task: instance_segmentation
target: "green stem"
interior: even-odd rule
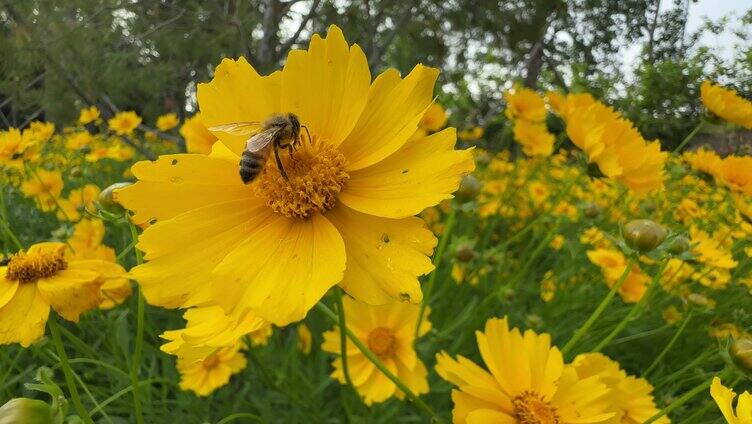
[[[456,209],[452,208],[445,222],[443,234],[441,236],[434,258],[434,269],[426,283],[422,301],[419,308],[419,312],[415,332],[416,339],[418,336],[420,327],[424,317],[425,309],[430,300],[431,296],[439,270],[455,221],[456,217]]]
[[[15,235],[10,228],[8,223],[4,220],[0,220],[0,225],[2,225],[4,231],[19,251],[24,249],[23,248],[23,247],[19,240]]]
[[[616,337],[620,334],[633,319],[635,319],[642,310],[657,284],[666,267],[668,261],[666,258],[662,263],[658,271],[652,280],[648,288],[636,304],[632,307],[628,313],[617,325],[593,350],[593,352],[599,352],[604,348]]]
[[[627,263],[625,269],[616,284],[612,286],[609,292],[600,303],[585,322],[573,335],[561,350],[562,355],[565,356],[572,350],[598,319],[609,305],[628,277],[633,267],[633,261],[631,258]]]
[[[60,360],[62,370],[70,393],[71,399],[80,418],[87,424],[93,424],[93,420],[83,405],[80,398],[72,370],[69,363],[68,358],[63,345],[57,325],[56,318],[53,317],[48,320],[48,324],[53,341]]]
[[[712,382],[713,378],[710,378],[684,394],[677,399],[668,406],[647,420],[642,424],[649,424],[654,422],[666,415],[675,409],[681,406],[693,398],[700,393],[708,390]],[[725,369],[721,374],[721,375],[725,374]]]
[[[677,153],[681,151],[683,147],[685,147],[687,143],[693,139],[694,137],[704,125],[705,121],[701,119],[699,123],[697,125],[684,139],[672,152],[673,153]]]
[[[340,337],[341,357],[343,373],[346,383],[355,390],[355,387],[352,382],[349,372],[347,353],[347,349],[346,334],[345,330],[346,326],[346,320],[342,297],[341,289],[335,289],[336,304],[340,326]]]
[[[693,312],[691,309],[687,314],[680,327],[675,333],[669,342],[655,359],[645,372],[643,373],[642,377],[647,378],[649,374],[653,371],[671,349],[685,329],[691,319]]]
[[[418,408],[431,417],[437,423],[445,422],[424,402],[398,377],[389,370],[374,353],[370,351],[366,345],[345,326],[340,326],[340,328],[344,328],[347,336],[353,343],[376,367],[381,372],[388,378],[411,400],[415,403]],[[335,324],[340,325],[337,315],[323,303],[319,302],[316,306],[319,310],[332,320]]]
[[[141,362],[144,338],[144,326],[145,304],[142,290],[139,286],[138,292],[137,305],[137,328],[134,351],[132,357],[130,373],[133,389],[134,411],[137,424],[144,424],[139,385],[139,373]],[[134,224],[129,220],[127,221],[131,234],[132,242],[136,243],[138,239],[138,233]],[[136,248],[133,248],[137,266],[143,263],[142,253]]]

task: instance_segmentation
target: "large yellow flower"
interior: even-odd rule
[[[217,140],[217,137],[207,129],[202,120],[200,114],[196,114],[184,122],[180,129],[180,133],[185,140],[186,148],[189,153],[194,153],[209,154],[213,145]]]
[[[628,375],[622,370],[617,362],[600,353],[579,354],[572,364],[581,379],[596,376],[611,390],[610,396],[612,405],[610,410],[615,412],[615,416],[608,421],[609,424],[641,424],[659,412],[652,395],[653,387],[647,380]],[[671,422],[666,416],[654,421],[658,424],[667,424]]]
[[[706,108],[716,115],[725,120],[734,124],[742,126],[748,129],[752,129],[752,102],[741,97],[733,90],[722,87],[706,80],[702,84],[700,89],[701,93],[701,99]]]
[[[348,298],[343,299],[347,326],[384,364],[392,373],[398,377],[416,394],[428,393],[427,369],[414,350],[415,328],[420,308],[416,305],[400,302],[392,302],[386,305],[372,306]],[[394,395],[401,399],[404,395],[388,377],[378,370],[372,362],[362,354],[360,350],[348,340],[346,347],[349,375],[355,388],[361,395],[367,405],[384,401]],[[340,328],[336,327],[324,334],[323,350],[335,354],[341,354]],[[341,357],[334,360],[334,369],[332,376],[342,384],[346,384]],[[425,335],[431,328],[430,321],[423,319],[418,337]]]
[[[418,303],[423,299],[417,277],[433,270],[429,257],[437,240],[415,214],[452,196],[462,176],[474,168],[471,152],[454,150],[456,136],[453,127],[407,143],[431,102],[438,71],[418,64],[404,79],[396,70],[388,70],[371,82],[367,61],[358,45],[348,46],[340,29],[332,25],[326,40],[314,34],[308,51],[292,50],[282,71],[262,78],[245,59],[221,61],[211,82],[198,86],[198,100],[203,120],[208,127],[243,121],[259,122],[276,113],[295,113],[310,133],[292,155],[282,151],[282,163],[290,180],[284,180],[272,158],[255,182],[244,186],[238,173],[238,163],[247,138],[220,132],[211,155],[183,154],[162,156],[155,162],[138,162],[131,170],[140,181],[115,193],[118,201],[135,212],[133,219],[137,224],[152,222],[138,242],[148,262],[131,271],[150,303],[167,307],[188,307],[212,300],[234,315],[250,309],[278,326],[299,320],[337,282],[352,296],[372,304],[384,304],[393,299]]]
[[[81,314],[98,306],[102,299],[100,289],[108,280],[122,278],[125,272],[120,266],[114,263],[98,260],[67,260],[65,256],[66,245],[62,243],[46,242],[33,245],[26,251],[19,252],[11,257],[7,266],[0,267],[0,344],[18,343],[26,347],[43,336],[50,308],[69,321],[77,322]]]
[[[718,377],[714,377],[711,384],[710,391],[711,395],[721,411],[725,419],[728,424],[747,424],[752,423],[752,395],[746,391],[741,394],[737,402],[736,410],[734,410],[733,403],[736,393],[732,390],[722,385],[721,381]]]
[[[580,378],[574,368],[565,365],[560,351],[551,345],[549,334],[539,335],[528,329],[523,335],[518,329],[509,329],[507,319],[492,318],[486,323],[485,332],[476,332],[478,346],[482,357],[490,372],[483,369],[468,359],[459,355],[456,361],[444,352],[438,353],[436,370],[440,376],[459,388],[451,393],[454,404],[453,417],[455,423],[562,424],[606,423],[615,413],[610,412],[609,389],[595,376]]]

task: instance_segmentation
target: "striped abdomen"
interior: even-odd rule
[[[261,173],[268,157],[268,149],[262,149],[261,151],[255,152],[243,151],[239,166],[239,174],[244,184],[249,184]]]

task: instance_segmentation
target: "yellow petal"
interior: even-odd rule
[[[139,181],[132,185],[116,191],[114,198],[125,207],[135,212],[132,221],[137,224],[142,224],[155,219],[159,221],[171,218],[183,212],[210,204],[253,197],[252,190],[243,184],[238,174],[238,163],[198,154],[161,155],[156,161],[140,161],[130,168]]]
[[[69,269],[58,272],[53,277],[40,279],[37,284],[40,293],[44,299],[56,312],[69,321],[78,322],[80,314],[98,306],[101,300],[100,289],[105,280],[97,272],[86,269]]]
[[[4,268],[0,268],[0,308],[6,305],[14,296],[16,292],[17,288],[19,284],[17,281],[12,281],[5,279],[6,267],[2,267]]]
[[[396,70],[390,69],[378,76],[370,87],[367,104],[354,128],[340,146],[340,150],[349,161],[348,172],[364,168],[380,161],[400,149],[416,130],[425,111],[431,102],[434,84],[438,76],[438,69],[418,65],[402,80]]]
[[[335,145],[339,145],[351,131],[365,106],[371,78],[366,57],[358,45],[349,46],[340,29],[332,24],[329,28],[327,38],[323,39],[317,34],[313,34],[308,51],[294,50],[288,56],[282,75],[282,111],[296,113],[304,125],[308,126],[310,132]]]
[[[466,419],[468,424],[515,424],[519,422],[516,419],[502,412],[491,409],[478,409],[469,413]]]
[[[248,229],[246,240],[229,253],[214,270],[216,277],[213,287],[216,301],[227,310],[236,313],[252,308],[263,318],[279,326],[285,325],[304,318],[309,309],[317,303],[328,289],[340,281],[345,267],[345,250],[343,241],[337,230],[326,218],[317,214],[306,220],[292,220],[277,214],[273,214],[261,225],[256,225]]]
[[[422,300],[422,294],[417,277],[428,273],[434,269],[429,257],[436,243],[436,239],[420,218],[412,217],[397,220],[377,217],[361,213],[339,204],[326,215],[336,227],[345,241],[345,247],[347,254],[347,265],[341,284],[346,291],[358,300],[373,304],[384,304],[394,299],[418,303]]]
[[[401,218],[414,215],[426,208],[452,197],[452,193],[458,189],[462,176],[474,170],[474,162],[471,150],[455,151],[456,131],[453,127],[432,135],[410,142],[386,159],[366,168],[350,172],[350,179],[340,195],[340,200],[348,206],[361,212],[388,218]]]
[[[237,60],[225,59],[216,67],[213,79],[208,83],[197,84],[197,98],[203,122],[208,127],[238,122],[262,122],[274,113],[285,112],[280,109],[280,89],[281,75],[278,71],[267,77],[260,76],[245,58],[241,57]],[[240,154],[243,150],[246,137],[233,136],[222,132],[215,132],[217,136],[236,153]]]
[[[49,313],[49,305],[42,297],[35,284],[29,283],[19,285],[12,300],[0,309],[0,345],[4,344],[19,343],[25,348],[43,336]]]
[[[722,385],[721,381],[718,377],[714,377],[711,384],[710,393],[718,406],[727,422],[731,424],[736,424],[738,421],[734,413],[733,407],[732,405],[735,394],[732,390]]]

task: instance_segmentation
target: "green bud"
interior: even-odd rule
[[[643,253],[650,252],[660,245],[667,238],[667,231],[660,225],[651,220],[641,219],[631,221],[624,226],[623,231],[623,236],[628,245],[633,249]]]
[[[686,252],[690,249],[690,242],[688,238],[684,236],[677,236],[670,241],[667,247],[668,252],[674,255],[679,255]]]
[[[468,245],[464,245],[457,248],[456,253],[456,257],[458,261],[463,262],[470,262],[476,257],[476,253],[472,247]]]
[[[729,352],[732,360],[737,367],[745,374],[748,375],[752,374],[752,339],[742,336],[741,338],[733,340],[729,348]]]
[[[589,203],[584,206],[584,215],[588,218],[595,218],[599,215],[601,211],[600,207],[596,204],[592,202]]]
[[[457,192],[457,198],[464,202],[470,201],[477,197],[480,192],[482,187],[481,183],[474,175],[470,174],[463,177]]]
[[[475,160],[477,165],[484,166],[488,165],[491,161],[491,157],[487,152],[483,151],[484,152],[480,152],[475,155]]]
[[[132,185],[130,182],[121,182],[119,183],[114,183],[106,188],[99,194],[98,201],[99,207],[104,210],[111,213],[121,215],[126,211],[118,202],[116,196],[116,190]]]
[[[46,403],[40,400],[24,398],[16,398],[10,400],[0,408],[0,424],[49,424],[53,422],[54,415],[50,406]]]

